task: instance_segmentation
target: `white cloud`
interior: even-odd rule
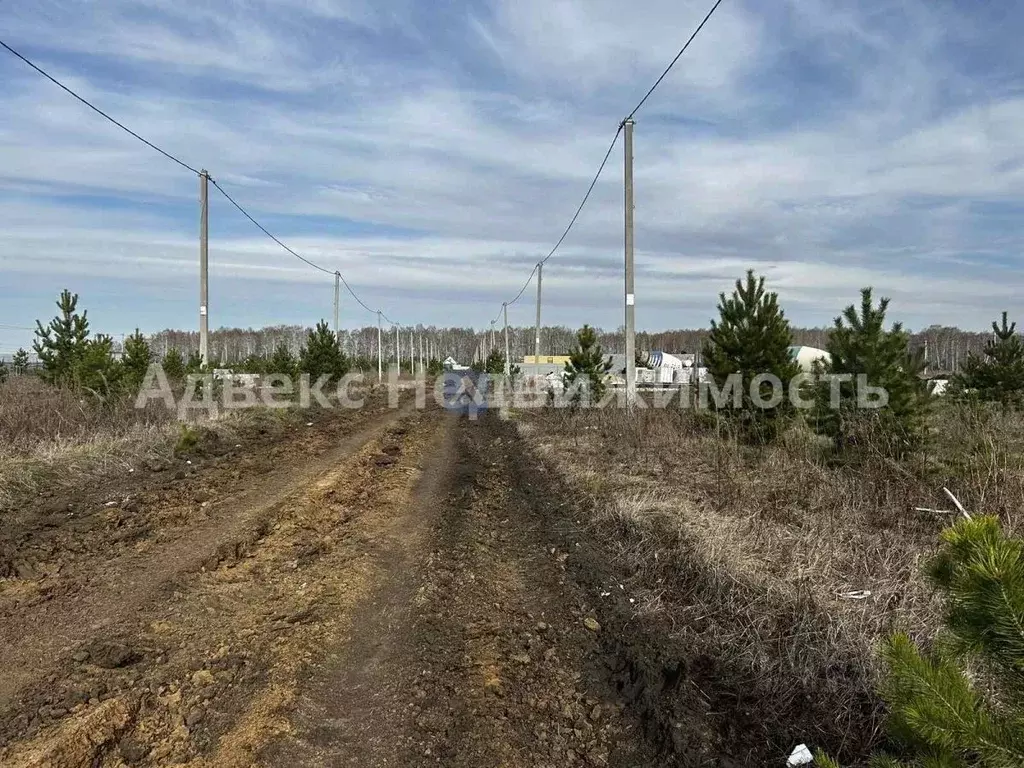
[[[479,306],[515,294],[535,260],[547,253],[575,208],[621,117],[644,92],[707,10],[704,2],[653,2],[497,0],[487,8],[454,5],[430,14],[408,0],[385,2],[215,3],[192,10],[166,0],[93,4],[88,15],[47,0],[15,11],[6,38],[126,124],[214,177],[290,244],[386,300],[382,285],[401,292],[401,309],[480,325]],[[893,295],[895,310],[914,325],[951,320],[982,328],[995,303],[1011,306],[1024,281],[1008,267],[1020,251],[1021,235],[984,211],[987,204],[1020,205],[1024,192],[1024,145],[1018,137],[1024,98],[991,82],[982,66],[957,47],[979,35],[979,19],[963,28],[941,8],[913,2],[886,11],[823,0],[794,0],[773,9],[738,1],[724,5],[640,115],[636,135],[638,282],[641,322],[653,327],[706,321],[718,294],[750,265],[765,271],[800,323],[825,323],[867,283]],[[196,179],[119,131],[11,58],[0,71],[11,86],[0,98],[7,119],[0,128],[0,267],[5,273],[124,274],[188,279],[195,261]],[[545,285],[578,319],[616,326],[621,284],[621,154],[617,149],[577,228],[545,272]],[[213,268],[220,274],[273,283],[326,281],[259,236],[212,189]]]

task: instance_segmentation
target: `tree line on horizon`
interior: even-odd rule
[[[212,356],[226,364],[237,363],[251,357],[267,357],[283,346],[296,355],[311,329],[300,325],[279,325],[262,328],[220,328],[209,332],[209,348]],[[457,326],[423,326],[414,332],[414,350],[417,360],[420,354],[419,342],[422,335],[425,359],[443,359],[449,355],[462,363],[484,362],[494,348],[504,354],[504,328],[496,327],[493,347],[490,341],[491,331]],[[921,349],[931,371],[952,372],[961,370],[969,355],[981,355],[992,333],[964,331],[954,327],[936,325],[917,332],[908,332],[908,343],[913,350]],[[662,351],[670,353],[699,354],[710,333],[710,328],[637,332],[636,349],[644,351]],[[366,326],[358,329],[340,329],[339,334],[342,348],[349,357],[370,359],[376,366],[377,348],[377,326]],[[160,359],[173,348],[186,356],[199,346],[199,332],[167,329],[147,337],[155,356]],[[541,327],[541,355],[568,355],[576,344],[578,328],[546,325]],[[515,363],[534,353],[534,326],[509,326],[509,356]],[[833,329],[792,327],[792,343],[825,349]],[[610,331],[593,327],[597,343],[608,353],[621,353],[625,347],[622,329]],[[394,359],[395,341],[393,328],[386,328],[382,334],[384,360]],[[408,329],[400,330],[402,359],[408,359],[410,351]]]

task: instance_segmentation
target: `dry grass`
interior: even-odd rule
[[[20,500],[36,493],[43,487],[60,488],[92,476],[100,476],[112,471],[126,470],[167,444],[176,433],[172,415],[160,406],[137,410],[129,400],[100,403],[93,397],[47,386],[35,376],[14,377],[0,388],[0,512],[10,508]]]
[[[925,641],[938,629],[939,605],[921,575],[922,561],[935,549],[938,533],[951,516],[915,511],[915,507],[950,508],[940,489],[949,486],[967,507],[1000,515],[1009,529],[1019,531],[1024,499],[1024,418],[945,404],[935,415],[929,450],[909,462],[897,463],[875,456],[855,466],[834,464],[817,438],[796,428],[775,445],[757,449],[735,442],[712,420],[676,410],[642,411],[631,417],[617,409],[582,413],[536,412],[521,423],[519,432],[555,466],[577,496],[635,597],[637,617],[664,634],[684,659],[712,659],[715,672],[704,694],[725,708],[734,694],[765,708],[746,728],[748,738],[763,740],[770,755],[801,740],[822,745],[855,764],[881,739],[883,712],[874,692],[879,671],[875,649],[881,636],[900,628]]]

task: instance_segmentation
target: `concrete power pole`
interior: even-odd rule
[[[201,360],[204,367],[208,364],[208,332],[209,328],[208,305],[208,225],[209,221],[208,194],[209,173],[204,169],[200,173],[200,204],[201,208],[200,225],[200,332],[199,352]]]
[[[537,290],[536,313],[535,340],[535,377],[539,377],[540,373],[540,357],[541,335],[541,307],[542,285],[542,274],[543,262],[538,264],[537,273]]]
[[[340,273],[336,271],[335,273],[334,296],[334,329],[335,339],[340,342],[339,333],[339,312],[340,290]]]
[[[377,343],[378,351],[378,382],[382,382],[382,337],[381,316],[381,312],[379,309],[377,313],[378,317],[378,345]]]
[[[504,326],[505,363],[504,368],[505,376],[509,376],[511,367],[510,359],[509,336],[507,312],[507,302],[503,304]]]
[[[633,139],[634,120],[626,119],[624,123],[624,170],[625,192],[624,207],[625,230],[624,234],[625,246],[625,359],[626,393],[627,408],[633,408],[636,397],[635,344],[635,304],[634,281],[634,228]]]

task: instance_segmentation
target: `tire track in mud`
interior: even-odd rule
[[[49,666],[53,673],[28,685],[0,716],[0,765],[161,765],[193,761],[198,765],[249,765],[257,742],[284,725],[275,712],[288,701],[295,677],[347,614],[347,605],[362,593],[376,547],[373,527],[381,516],[388,517],[414,483],[425,434],[430,434],[437,414],[396,412],[347,440],[327,457],[297,470],[289,486],[275,490],[266,481],[229,505],[237,516],[226,526],[195,530],[165,555],[166,569],[141,573],[149,592],[127,594],[119,606],[109,605],[111,620],[105,627],[94,620],[84,633],[78,620],[77,644],[54,638],[50,645],[61,649]],[[320,468],[330,460],[336,466],[310,484]]]
[[[330,661],[302,686],[298,704],[290,714],[288,731],[262,753],[260,764],[281,768],[299,765],[348,766],[593,766],[650,764],[648,745],[608,682],[595,626],[588,627],[589,603],[565,577],[566,552],[546,547],[544,507],[512,473],[510,446],[485,419],[480,423],[456,420],[443,448],[439,449],[404,517],[409,536],[386,557],[390,574],[356,610],[354,628],[329,654]]]
[[[235,495],[211,502],[206,511],[207,517],[202,523],[180,530],[172,539],[144,539],[129,551],[110,560],[92,563],[92,569],[83,580],[57,579],[47,584],[41,599],[5,606],[0,634],[0,667],[7,671],[0,679],[0,710],[12,704],[18,689],[47,671],[56,659],[95,637],[117,631],[117,624],[172,592],[175,580],[188,573],[214,567],[221,561],[238,555],[265,533],[266,521],[272,517],[276,507],[313,480],[318,474],[353,453],[401,417],[407,410],[388,413],[341,441],[324,456],[300,465],[289,462],[285,467],[254,480],[251,486]]]

